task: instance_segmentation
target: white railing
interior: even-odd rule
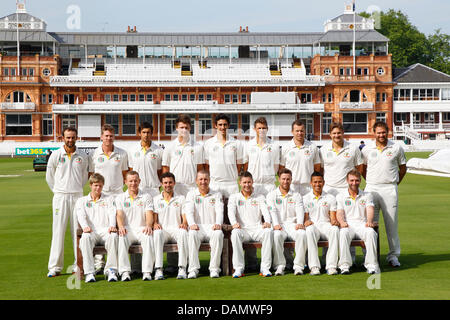
[[[340,102],[340,109],[358,110],[362,109],[366,110],[367,109],[373,109],[373,105],[374,106],[373,102]]]
[[[13,103],[5,102],[0,104],[0,108],[4,110],[35,110],[35,103],[31,102],[23,102]]]

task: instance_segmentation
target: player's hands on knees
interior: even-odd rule
[[[241,228],[239,223],[237,223],[233,225],[233,229],[240,229]]]
[[[346,222],[342,222],[341,224],[340,222],[340,228],[348,228],[348,224]]]
[[[108,233],[117,233],[117,228],[115,227],[109,227],[108,229]]]
[[[192,230],[199,230],[199,228],[197,224],[194,224],[190,226],[189,229]]]
[[[331,219],[331,225],[334,226],[338,226],[339,227],[340,226],[339,222],[335,219]]]
[[[279,225],[275,225],[274,227],[274,230],[282,230],[282,226],[278,224]]]
[[[119,236],[125,236],[127,233],[127,229],[123,227],[119,227]]]
[[[180,230],[181,229],[185,229],[187,232],[188,228],[188,225],[185,223],[183,223],[179,225]]]
[[[91,231],[92,231],[90,227],[85,227],[84,229],[83,227],[83,232],[86,233],[91,233]]]
[[[221,230],[222,228],[223,227],[219,224],[214,224],[212,228],[212,230]]]
[[[151,235],[153,232],[152,228],[150,226],[146,226],[143,230],[143,233],[146,235]]]
[[[305,229],[305,225],[301,224],[296,224],[295,229],[295,230],[304,229]]]
[[[154,223],[153,228],[153,230],[161,230],[162,228],[160,224],[156,223]]]
[[[304,224],[304,227],[307,227],[314,224],[311,220],[307,220]]]
[[[270,228],[271,226],[271,224],[267,222],[264,222],[263,224],[263,228]]]
[[[375,222],[367,222],[366,225],[366,227],[373,228],[377,226],[377,223]]]

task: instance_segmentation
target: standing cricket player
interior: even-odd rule
[[[153,126],[147,122],[143,122],[139,127],[140,143],[129,151],[128,157],[130,170],[138,172],[141,180],[140,187],[144,193],[148,193],[152,196],[155,196],[159,194],[160,181],[159,178],[162,168],[161,164],[162,160],[163,149],[152,141],[151,139],[153,132]]]
[[[342,123],[332,123],[330,126],[330,132],[331,142],[325,145],[320,148],[320,153],[323,164],[325,186],[323,188],[324,191],[331,194],[336,197],[339,192],[345,192],[348,187],[346,180],[346,174],[351,170],[355,168],[362,173],[362,168],[363,162],[361,153],[358,147],[344,140],[344,129]]]
[[[196,183],[198,188],[189,192],[186,198],[186,215],[189,228],[189,270],[188,279],[197,278],[200,267],[199,254],[199,249],[202,242],[207,241],[210,243],[211,253],[209,268],[211,278],[218,278],[221,270],[220,265],[224,236],[222,230],[224,207],[221,194],[217,192],[212,192],[209,187],[210,178],[208,171],[202,170],[197,173]]]
[[[326,270],[329,275],[337,275],[338,257],[339,235],[339,224],[336,217],[336,198],[331,194],[323,191],[324,183],[323,175],[319,172],[314,172],[311,177],[311,183],[312,191],[303,197],[306,214],[308,218],[305,222],[308,247],[308,264],[311,271],[311,275],[319,275],[321,266],[318,256],[318,241],[321,239],[327,240],[329,245],[326,257]]]
[[[189,191],[196,189],[196,175],[198,171],[203,169],[203,146],[193,141],[190,136],[191,124],[190,116],[181,114],[176,120],[175,125],[178,134],[177,138],[168,145],[164,150],[162,160],[162,172],[172,172],[177,180],[174,191],[178,194],[186,196]]]
[[[233,228],[231,235],[231,239],[233,251],[232,262],[234,270],[233,277],[238,279],[244,275],[245,264],[243,243],[251,241],[262,241],[260,274],[265,277],[269,277],[272,275],[270,271],[272,260],[273,233],[271,227],[271,217],[264,196],[253,193],[253,179],[251,173],[247,172],[243,172],[240,177],[239,181],[241,188],[241,192],[230,195],[228,206],[228,214],[230,222]],[[261,221],[264,217],[264,222]]]
[[[164,279],[162,268],[163,266],[163,248],[165,243],[177,243],[178,249],[178,272],[177,279],[186,279],[187,275],[186,270],[189,251],[188,250],[188,225],[185,213],[185,197],[174,193],[175,181],[175,176],[170,172],[166,172],[161,175],[161,181],[163,189],[162,193],[153,199],[155,210],[154,238],[156,258],[155,267],[155,280],[160,280]]]
[[[256,133],[256,137],[248,142],[245,146],[244,151],[244,171],[249,171],[252,175],[254,179],[254,185],[253,183],[254,192],[266,196],[268,193],[276,188],[276,175],[279,169],[280,153],[280,146],[267,137],[268,129],[267,118],[261,117],[254,121],[254,128]]]
[[[225,198],[229,198],[230,195],[239,192],[239,188],[237,183],[238,175],[242,168],[243,164],[243,148],[241,142],[229,136],[227,131],[228,131],[230,124],[229,117],[224,114],[218,114],[214,121],[214,127],[217,131],[217,134],[213,137],[205,142],[204,147],[205,169],[210,172],[211,181],[210,186],[211,189],[222,194]]]
[[[52,153],[47,164],[46,179],[48,185],[54,194],[52,204],[53,214],[52,238],[48,268],[48,277],[53,277],[59,274],[64,266],[64,240],[66,227],[69,217],[71,222],[70,227],[73,244],[74,258],[75,256],[74,269],[76,270],[77,243],[76,234],[78,226],[78,222],[74,211],[74,207],[77,200],[83,196],[83,187],[88,179],[88,172],[89,160],[87,154],[77,149],[76,145],[77,131],[75,128],[70,127],[63,129],[63,135],[64,145],[59,149]]]
[[[309,141],[305,140],[305,134],[306,132],[305,125],[301,120],[297,119],[292,124],[292,130],[293,138],[290,143],[282,148],[282,151],[280,165],[280,169],[285,168],[290,169],[293,175],[291,187],[294,192],[299,192],[302,196],[306,194],[310,191],[310,180],[311,174],[315,171],[320,171],[321,165],[321,161],[319,151],[317,147]]]
[[[336,197],[337,205],[337,218],[340,225],[339,244],[340,251],[339,268],[342,274],[349,274],[352,261],[350,251],[350,247],[352,239],[357,238],[363,240],[366,248],[366,253],[364,265],[369,274],[380,273],[377,257],[377,232],[373,229],[377,224],[374,220],[374,205],[371,193],[359,189],[361,181],[361,175],[358,171],[354,169],[347,174],[348,191],[345,193],[341,193]]]
[[[398,232],[398,186],[407,172],[406,163],[406,159],[403,148],[399,145],[389,141],[387,137],[389,130],[387,124],[383,122],[376,122],[373,127],[373,131],[375,135],[375,143],[367,146],[362,149],[363,159],[364,159],[363,174],[366,180],[366,184],[365,191],[373,193],[375,208],[375,221],[379,222],[379,210],[382,210],[383,216],[389,247],[389,252],[387,256],[388,263],[393,267],[399,267],[400,263],[398,259],[400,255],[400,242]]]
[[[105,245],[107,253],[107,259],[105,271],[105,275],[109,282],[118,280],[116,274],[118,269],[117,250],[118,240],[116,224],[116,209],[113,197],[106,196],[102,191],[104,184],[104,177],[98,173],[94,173],[89,179],[91,192],[86,196],[79,199],[76,204],[75,209],[79,223],[83,231],[81,238],[79,243],[83,258],[83,266],[86,282],[96,282],[94,265],[93,250],[96,245]]]
[[[302,275],[305,264],[306,248],[307,247],[305,227],[304,226],[304,217],[305,219],[302,197],[298,192],[295,192],[290,188],[292,179],[292,172],[285,168],[279,171],[279,187],[268,194],[266,200],[268,206],[271,213],[274,229],[273,235],[274,239],[273,250],[273,263],[275,267],[275,276],[283,275],[286,265],[286,259],[284,253],[284,241],[287,239],[295,241],[294,275]]]
[[[117,217],[117,222],[119,234],[118,256],[119,260],[119,271],[122,281],[131,281],[131,267],[128,254],[129,248],[132,244],[140,244],[142,247],[142,265],[143,281],[152,280],[151,274],[153,269],[155,258],[153,235],[153,204],[151,196],[139,189],[140,181],[139,174],[135,171],[127,171],[125,182],[128,190],[116,197]]]

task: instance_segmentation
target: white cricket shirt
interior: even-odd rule
[[[367,167],[366,180],[367,184],[394,184],[398,183],[399,177],[399,166],[406,164],[406,157],[403,148],[398,144],[396,144],[389,140],[386,146],[381,150],[377,149],[375,142],[363,148],[362,152],[364,163]]]
[[[124,225],[127,228],[140,228],[146,226],[146,211],[154,211],[153,204],[151,197],[147,193],[143,193],[140,189],[136,198],[132,198],[127,190],[116,197],[115,202],[117,210],[123,210],[125,218]]]
[[[253,194],[249,197],[245,198],[241,192],[230,195],[228,202],[228,215],[231,225],[238,223],[240,224],[241,228],[259,228],[262,224],[262,216],[265,222],[271,223],[271,218],[265,199],[263,195],[259,195]]]
[[[141,189],[148,188],[159,188],[160,182],[158,176],[157,171],[161,169],[161,166],[163,149],[152,141],[150,148],[146,150],[142,147],[140,142],[133,148],[128,152],[129,167],[138,172],[141,180],[140,185]]]
[[[243,163],[248,163],[248,170],[253,176],[254,183],[263,184],[275,184],[276,180],[276,175],[277,173],[275,167],[279,165],[281,152],[278,144],[274,143],[271,139],[267,138],[266,143],[262,147],[257,144],[256,137],[245,144],[244,151],[244,158]]]
[[[294,138],[289,143],[282,148],[282,151],[280,165],[281,165],[292,171],[293,176],[292,179],[292,184],[303,184],[310,183],[311,175],[314,171],[314,165],[321,163],[319,151],[317,147],[314,144],[307,140],[305,140],[303,145],[299,147],[295,145]]]
[[[274,190],[268,193],[266,197],[266,202],[271,213],[272,218],[274,227],[276,225],[288,223],[303,224],[304,220],[304,208],[302,196],[298,193],[291,190],[285,195],[283,196],[281,192],[279,187]]]
[[[116,227],[116,209],[113,197],[108,197],[102,193],[99,199],[95,201],[92,198],[90,192],[88,195],[81,198],[77,200],[75,207],[75,212],[77,216],[79,224],[83,229],[89,227],[95,232],[102,229],[106,229],[110,227]]]
[[[325,145],[320,148],[320,153],[322,161],[322,166],[324,169],[324,179],[326,185],[335,188],[347,188],[348,185],[346,179],[347,173],[363,163],[362,155],[358,147],[344,140],[343,147],[338,151],[334,149],[331,142]]]
[[[180,224],[182,223],[182,214],[184,213],[185,201],[185,197],[181,195],[174,193],[173,197],[167,202],[164,198],[162,193],[153,198],[154,208],[155,208],[154,212],[158,214],[158,221],[162,228],[163,229],[178,229]]]
[[[318,224],[324,222],[331,222],[330,215],[330,211],[336,212],[337,208],[336,198],[331,194],[324,192],[318,198],[312,191],[303,197],[305,212],[308,212],[310,220],[315,224]]]
[[[197,171],[197,164],[204,164],[203,153],[203,146],[198,143],[194,143],[191,138],[187,143],[183,144],[177,139],[169,144],[163,151],[162,166],[165,166],[169,167],[169,171],[175,174],[176,182],[191,185],[195,184],[195,182]]]
[[[88,179],[89,159],[87,154],[77,148],[69,157],[63,146],[62,147],[53,152],[49,158],[47,166],[46,177],[47,184],[54,193],[82,193],[84,185],[85,185]]]
[[[90,155],[89,172],[100,173],[105,179],[105,183],[103,189],[104,192],[109,193],[118,193],[123,192],[123,186],[124,184],[122,171],[128,171],[128,156],[126,151],[114,145],[114,149],[110,156],[107,156],[102,149],[102,146],[100,146]]]
[[[337,206],[337,210],[344,210],[345,214],[345,220],[349,225],[354,223],[359,224],[367,222],[367,214],[366,209],[370,206],[374,206],[373,199],[371,193],[360,190],[356,198],[352,198],[348,191],[338,194],[336,198]]]
[[[223,214],[224,210],[224,204],[222,200],[222,195],[218,192],[210,192],[204,196],[201,195],[199,190],[197,189],[189,192],[186,197],[185,211],[189,225],[198,224],[196,225],[205,224],[217,224],[222,225],[224,216]]]

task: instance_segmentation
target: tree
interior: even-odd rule
[[[450,75],[450,35],[446,34],[442,34],[440,29],[437,29],[434,34],[428,36],[429,47],[429,54],[430,60],[427,65],[435,69]]]

